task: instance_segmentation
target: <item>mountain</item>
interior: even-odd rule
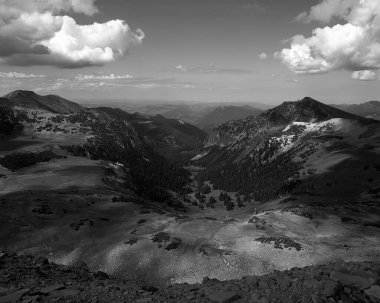
[[[373,119],[380,120],[380,102],[378,101],[370,101],[360,104],[351,104],[333,105],[331,105],[335,107],[350,113],[364,117]]]
[[[268,105],[247,102],[245,103],[237,102],[231,103],[164,103],[156,102],[153,104],[148,104],[121,102],[117,104],[117,107],[124,109],[128,112],[138,112],[152,116],[161,115],[169,119],[177,119],[189,123],[207,131],[224,123],[230,120],[234,120],[244,118],[250,115],[256,115],[264,109],[269,109]]]
[[[36,110],[45,110],[57,114],[70,114],[82,112],[84,111],[84,108],[78,104],[67,100],[61,97],[54,95],[41,96],[31,91],[17,90],[6,95],[0,98],[0,106],[16,107],[25,108]]]
[[[198,128],[190,124],[177,119],[168,119],[160,115],[150,116],[137,113],[130,114],[120,109],[102,107],[96,108],[96,109],[118,119],[127,121],[131,123],[141,137],[156,150],[164,156],[174,159],[178,159],[181,155],[186,157],[186,154],[193,152],[202,146],[207,134]]]
[[[219,106],[208,113],[197,122],[197,126],[203,129],[207,130],[211,130],[216,127],[220,126],[220,125],[232,120],[236,120],[243,119],[249,116],[256,116],[262,112],[262,110],[258,109],[246,105],[244,106]]]
[[[24,167],[28,167],[40,162],[48,162],[54,159],[60,159],[61,155],[67,153],[76,157],[88,157],[94,160],[99,160],[122,165],[112,175],[122,174],[123,178],[122,184],[115,184],[145,197],[159,201],[170,200],[171,195],[167,191],[179,191],[189,180],[189,173],[181,167],[169,161],[158,152],[138,131],[131,122],[121,119],[115,119],[114,113],[108,114],[106,110],[86,109],[77,104],[56,96],[40,96],[32,92],[17,91],[7,95],[1,99],[3,105],[0,109],[0,125],[6,127],[1,129],[3,138],[0,142],[0,150],[7,153],[0,160],[0,164],[11,170],[16,170]]]
[[[368,155],[368,160],[363,156],[367,153],[366,146],[373,146],[378,144],[380,126],[379,122],[350,114],[307,97],[295,102],[286,102],[255,117],[225,123],[213,131],[210,136],[203,152],[194,158],[199,165],[205,166],[205,170],[201,174],[201,180],[208,180],[218,188],[230,191],[237,191],[245,195],[251,195],[255,200],[267,201],[291,192],[296,188],[300,188],[300,183],[305,183],[302,179],[318,174],[323,174],[329,165],[337,165],[331,158],[337,157],[335,153],[349,153],[351,161],[356,157],[358,162],[364,162],[372,160],[376,165],[380,163],[375,154]],[[315,157],[324,159],[324,163],[317,163]]]
[[[37,279],[48,276],[63,282],[58,291],[64,295],[77,292],[70,283],[50,271],[52,262],[74,266],[65,271],[68,278],[87,267],[96,272],[91,276],[105,279],[106,275],[98,270],[132,281],[142,281],[146,289],[155,290],[151,285],[165,285],[174,301],[180,298],[171,291],[173,283],[205,283],[216,291],[214,278],[225,280],[238,279],[248,275],[270,274],[271,279],[264,278],[259,298],[270,283],[276,289],[284,288],[273,284],[272,272],[326,262],[337,256],[342,260],[371,261],[379,259],[380,240],[378,236],[380,187],[380,139],[379,122],[350,114],[308,98],[295,102],[287,102],[258,116],[228,122],[218,127],[204,140],[204,132],[182,121],[144,113],[132,113],[112,108],[86,108],[74,113],[56,113],[57,109],[67,106],[66,102],[40,108],[33,96],[24,100],[23,106],[13,106],[12,97],[4,98],[0,111],[0,261],[19,262],[1,251],[20,252],[26,267],[34,266]],[[14,288],[5,278],[0,296],[22,288],[28,295],[40,291],[38,283],[20,284],[21,279],[16,279]],[[146,295],[133,286],[131,292],[122,291],[130,301]],[[151,299],[166,300],[161,291],[156,291]],[[49,261],[38,258],[29,260],[28,254],[47,257]],[[47,284],[43,292],[58,293]],[[249,278],[257,290],[258,280]],[[204,300],[203,294],[189,299]],[[12,273],[6,264],[5,277]],[[210,293],[211,300],[221,300]],[[277,299],[283,298],[283,292],[279,292]],[[31,281],[25,269],[26,281]],[[41,298],[49,301],[50,294]]]

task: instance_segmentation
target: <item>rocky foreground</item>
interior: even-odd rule
[[[0,253],[0,302],[106,302],[218,302],[222,303],[235,302],[333,302],[380,302],[380,262],[336,262],[323,265],[292,269],[287,271],[277,272],[263,276],[253,276],[245,277],[240,280],[222,281],[205,278],[202,284],[177,284],[162,288],[151,285],[144,285],[118,277],[112,277],[103,272],[90,272],[84,262],[70,267],[50,263],[46,258],[4,253]]]

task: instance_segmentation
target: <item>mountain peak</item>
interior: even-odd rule
[[[48,111],[52,113],[63,114],[67,114],[76,113],[84,111],[84,108],[78,104],[67,100],[59,96],[53,95],[41,96],[32,91],[24,90],[17,90],[7,94],[3,98],[3,103],[12,108],[16,107],[28,109],[39,110],[43,110]]]
[[[330,106],[316,100],[310,97],[305,97],[297,101],[289,101],[285,102],[278,106],[268,111],[263,114],[269,122],[270,121],[276,124],[285,124],[296,121],[301,122],[320,121],[324,121],[335,118],[340,118],[356,120],[362,120],[363,118],[346,112]]]
[[[31,97],[38,96],[35,92],[27,90],[16,90],[14,91],[9,93],[3,96],[3,98],[8,98],[8,99],[12,98],[21,97]]]
[[[322,103],[310,97],[305,97],[301,99],[297,102],[302,103],[309,103],[307,104],[316,103]]]

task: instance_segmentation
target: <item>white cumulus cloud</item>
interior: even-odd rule
[[[364,81],[372,81],[377,80],[377,75],[374,71],[368,70],[362,70],[358,71],[354,71],[351,76],[352,79]]]
[[[113,20],[102,23],[95,23],[88,25],[79,25],[71,16],[59,14],[65,12],[72,12],[92,15],[99,12],[93,0],[0,0],[0,59],[3,63],[18,65],[51,65],[69,68],[88,66],[100,66],[125,56],[130,48],[141,43],[145,36],[143,32],[139,29],[134,33],[124,20]]]
[[[261,53],[257,56],[262,60],[264,60],[268,58],[268,55],[267,54],[263,52],[264,53]]]
[[[309,73],[321,73],[339,69],[356,70],[380,69],[380,0],[325,0],[311,8],[310,12],[303,12],[295,19],[307,22],[317,21],[323,23],[328,24],[335,20],[340,23],[315,29],[310,37],[305,37],[302,35],[296,35],[290,41],[290,47],[282,50],[276,54],[289,69],[298,74]]]

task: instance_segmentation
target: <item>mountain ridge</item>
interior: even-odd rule
[[[17,90],[7,94],[0,98],[0,105],[11,107],[19,107],[31,109],[36,110],[44,110],[48,111],[52,113],[61,114],[67,114],[83,112],[84,108],[78,104],[70,101],[59,96],[55,95],[47,95],[45,96],[39,95],[32,91],[21,90]]]
[[[379,120],[380,120],[380,101],[376,101],[372,100],[374,101],[370,101],[359,104],[348,104],[330,105],[332,106],[348,112],[354,114],[359,115],[363,117]]]
[[[253,194],[255,199],[262,201],[268,201],[288,192],[300,179],[299,173],[308,163],[310,156],[322,149],[327,149],[323,157],[329,157],[329,144],[336,146],[337,151],[344,141],[348,147],[352,145],[352,150],[362,150],[364,140],[375,140],[376,133],[380,126],[380,122],[344,112],[308,97],[296,101],[286,102],[255,117],[228,122],[215,129],[210,135],[202,153],[196,159],[196,163],[207,168],[200,174],[203,181],[209,180],[219,188],[230,191],[239,191],[247,195]],[[355,133],[361,133],[358,137]],[[261,183],[258,187],[255,183]]]
[[[141,136],[145,138],[152,146],[164,156],[174,159],[178,159],[178,155],[184,154],[201,147],[207,136],[205,132],[195,126],[178,119],[168,119],[161,115],[150,116],[138,113],[137,112],[132,114],[128,113],[123,110],[116,108],[99,107],[95,109],[107,113],[115,118],[124,120],[130,122]]]
[[[243,106],[225,105],[220,105],[204,116],[197,124],[201,128],[207,130],[211,130],[229,121],[234,120],[238,120],[243,119],[250,116],[256,116],[263,112],[262,110],[255,108],[248,105]]]

